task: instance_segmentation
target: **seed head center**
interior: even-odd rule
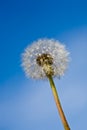
[[[47,65],[52,65],[53,63],[53,59],[51,55],[50,54],[46,54],[44,53],[40,55],[39,55],[36,60],[37,64],[40,66],[42,66],[46,64]]]
[[[42,67],[47,76],[52,75],[54,74],[53,67],[52,69],[53,60],[52,56],[50,54],[46,54],[44,53],[40,55],[39,55],[36,60],[37,64]]]

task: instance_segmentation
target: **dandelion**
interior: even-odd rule
[[[65,130],[70,130],[69,126],[63,111],[59,98],[56,88],[54,83],[53,78],[56,77],[60,78],[65,72],[67,68],[69,60],[69,53],[66,49],[64,45],[62,45],[59,41],[52,39],[40,39],[32,43],[32,45],[27,47],[22,55],[22,65],[24,69],[27,76],[30,77],[37,79],[48,79],[50,83],[51,88],[53,93],[54,99],[56,103],[57,108],[61,119]]]

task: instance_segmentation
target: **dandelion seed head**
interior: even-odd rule
[[[60,76],[64,75],[65,71],[67,68],[69,60],[69,53],[66,49],[64,45],[62,45],[59,41],[52,39],[40,39],[32,43],[32,45],[27,47],[22,55],[22,65],[27,76],[30,77],[38,79],[42,78],[43,79],[47,78],[48,75],[50,75],[54,77],[62,77]]]

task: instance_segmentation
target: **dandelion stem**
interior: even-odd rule
[[[48,77],[52,91],[54,98],[54,99],[56,103],[57,108],[62,122],[65,130],[70,130],[70,128],[67,121],[62,108],[59,98],[55,85],[53,80],[52,76],[48,76]]]

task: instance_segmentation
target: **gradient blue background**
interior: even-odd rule
[[[61,80],[55,79],[55,83],[57,87],[63,108],[71,128],[71,130],[87,130],[87,57],[87,2],[83,0],[50,0],[2,0],[0,3],[0,130],[59,130],[64,130],[60,120],[52,94],[48,81],[38,81],[31,79],[27,79],[21,67],[21,54],[26,46],[39,38],[47,37],[50,38],[54,38],[65,44],[67,48],[70,52],[70,58],[71,56],[69,67],[64,77],[61,78]]]

